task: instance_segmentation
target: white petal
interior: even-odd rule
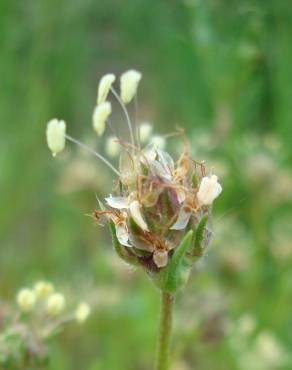
[[[171,179],[171,174],[168,169],[163,166],[163,164],[162,164],[156,160],[151,160],[153,161],[149,161],[149,165],[152,172],[159,176],[163,178],[165,178],[169,180]]]
[[[105,127],[105,123],[111,113],[112,110],[110,102],[105,101],[95,107],[93,115],[93,127],[99,137],[104,133]]]
[[[126,224],[127,223],[123,222],[116,225],[116,234],[117,238],[122,245],[126,246],[131,247],[128,242],[129,238],[129,235]]]
[[[166,152],[160,149],[157,149],[157,152],[159,156],[160,160],[160,161],[163,165],[168,171],[169,172],[173,172],[174,170],[174,162],[171,156]]]
[[[177,197],[178,201],[180,204],[184,202],[186,198],[186,194],[184,189],[178,188],[177,190],[176,188]]]
[[[172,230],[180,230],[184,229],[187,225],[191,216],[191,211],[188,209],[187,211],[184,206],[182,206],[179,212],[178,217],[176,221],[170,228]]]
[[[211,205],[213,202],[219,195],[222,191],[222,187],[221,186],[218,182],[218,180],[217,176],[213,175],[210,177],[203,177],[201,181],[197,195],[197,198],[201,206],[202,205]]]
[[[129,208],[129,202],[127,197],[114,197],[110,196],[110,197],[105,198],[106,201],[109,206],[116,209],[125,209]]]
[[[102,103],[106,100],[112,84],[114,83],[115,79],[115,75],[113,74],[105,74],[101,79],[98,86],[98,92],[97,103],[98,105]]]
[[[130,102],[133,98],[135,95],[137,91],[138,85],[143,75],[139,72],[134,70],[129,70],[121,75],[120,82],[121,97],[122,101],[126,104]]]
[[[145,231],[149,231],[148,227],[141,213],[140,205],[138,201],[132,201],[130,205],[130,211],[131,215],[135,222],[141,229]]]
[[[153,260],[157,267],[160,268],[166,266],[168,261],[168,252],[166,251],[155,251],[153,255]]]

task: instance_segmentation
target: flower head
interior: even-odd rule
[[[48,122],[47,127],[46,135],[47,137],[47,143],[49,148],[52,152],[53,156],[55,156],[64,149],[65,145],[66,125],[64,121],[62,120],[53,119]]]
[[[138,85],[142,77],[141,73],[135,70],[128,70],[127,72],[123,73],[120,79],[120,83],[121,97],[122,101],[126,104],[130,103],[137,91]]]
[[[114,82],[116,78],[114,74],[105,74],[101,79],[98,86],[98,92],[97,103],[98,105],[106,101],[107,97],[111,87]]]
[[[102,136],[105,130],[105,125],[106,121],[111,113],[112,109],[111,110],[111,105],[109,102],[105,101],[95,107],[93,114],[93,127],[96,132],[98,136]]]
[[[36,300],[36,296],[33,290],[26,288],[24,288],[19,291],[19,292],[16,299],[18,305],[22,311],[27,312],[31,311],[34,308]]]
[[[100,154],[76,140],[66,134],[66,138],[86,149],[100,159],[117,174],[116,185],[110,195],[105,198],[106,206],[100,202],[100,210],[95,210],[94,215],[98,220],[103,216],[110,224],[115,248],[120,257],[130,264],[142,266],[156,283],[160,287],[166,291],[173,292],[183,285],[194,262],[202,256],[212,236],[211,220],[211,205],[221,192],[222,188],[216,175],[207,176],[204,164],[195,160],[190,157],[188,140],[181,130],[176,133],[183,139],[184,146],[181,155],[175,159],[165,150],[166,142],[166,137],[155,135],[149,138],[152,128],[149,124],[143,124],[137,131],[132,124],[130,115],[125,105],[131,101],[136,93],[141,77],[141,73],[130,69],[120,77],[121,89],[121,98],[112,87],[113,77],[106,75],[99,84],[100,103],[95,109],[93,116],[93,126],[99,136],[103,134],[105,127],[105,122],[111,112],[111,104],[104,100],[110,90],[113,94],[125,114],[126,121],[129,131],[130,143],[119,138],[115,139],[111,138],[106,142],[106,152],[111,156],[117,154],[118,148],[114,146],[114,139],[119,147],[120,154],[118,170]],[[149,139],[149,144],[145,148],[140,145]]]

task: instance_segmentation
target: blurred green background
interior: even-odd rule
[[[97,205],[95,194],[104,198],[112,184],[112,176],[104,166],[68,145],[66,153],[54,160],[45,145],[45,124],[52,116],[65,119],[71,134],[103,150],[103,140],[94,139],[91,122],[98,80],[106,71],[119,74],[129,68],[136,68],[144,74],[139,91],[139,119],[153,122],[156,132],[163,134],[173,131],[176,126],[184,127],[190,140],[194,158],[203,160],[219,174],[224,191],[215,205],[213,221],[215,236],[207,255],[194,272],[185,292],[177,298],[173,358],[173,370],[232,370],[291,369],[292,323],[291,309],[292,305],[292,175],[291,171],[292,149],[292,41],[292,7],[290,1],[235,0],[192,0],[176,1],[148,0],[110,0],[106,1],[80,0],[21,1],[1,0],[0,5],[0,206],[0,294],[3,299],[13,300],[17,288],[43,278],[51,280],[61,289],[69,289],[74,297],[96,302],[93,314],[84,326],[69,325],[53,346],[49,369],[124,370],[150,370],[153,362],[159,302],[158,293],[141,272],[128,270],[113,253],[108,230],[87,217]],[[168,149],[174,154],[179,139],[170,139]],[[114,123],[122,126],[123,117],[116,112]]]

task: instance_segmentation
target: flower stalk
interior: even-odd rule
[[[47,128],[47,143],[54,156],[64,149],[66,139],[76,144],[96,157],[109,167],[117,176],[114,187],[105,199],[105,205],[99,200],[99,209],[93,211],[93,217],[98,221],[102,218],[109,223],[114,248],[119,257],[128,264],[143,269],[161,293],[161,310],[155,370],[168,370],[174,300],[176,293],[185,287],[195,263],[203,256],[212,236],[212,206],[215,199],[220,195],[222,188],[217,176],[211,173],[207,174],[204,164],[191,158],[190,153],[190,146],[184,134],[180,133],[184,143],[183,149],[179,157],[175,159],[164,149],[166,144],[165,137],[151,135],[152,127],[145,123],[139,127],[139,135],[136,135],[137,122],[133,125],[126,106],[136,97],[138,85],[142,76],[140,72],[130,70],[122,74],[120,81],[120,94],[118,94],[112,85],[116,77],[109,73],[101,79],[98,89],[97,105],[94,110],[93,119],[93,128],[100,137],[106,129],[108,118],[111,113],[111,103],[106,100],[110,92],[115,97],[124,112],[129,130],[130,142],[122,140],[117,136],[107,148],[110,155],[120,154],[118,170],[103,155],[67,134],[65,122],[54,119],[49,122]],[[89,313],[86,306],[81,306],[80,320]]]
[[[157,357],[156,361],[155,370],[169,370],[169,356],[171,340],[172,324],[173,312],[175,297],[174,295],[163,291],[161,291],[161,309],[160,313],[159,334],[157,346]]]

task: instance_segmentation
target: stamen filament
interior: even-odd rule
[[[90,153],[99,159],[103,162],[116,174],[120,177],[121,175],[119,171],[105,158],[99,153],[94,150],[81,142],[79,140],[75,139],[67,134],[65,136],[67,140],[68,140],[77,145],[86,151]]]
[[[129,130],[131,142],[133,147],[135,147],[135,142],[134,137],[133,128],[130,117],[129,116],[128,112],[124,104],[120,98],[118,94],[112,86],[110,89],[110,90],[113,94],[117,100],[121,107],[125,115],[127,122]]]

